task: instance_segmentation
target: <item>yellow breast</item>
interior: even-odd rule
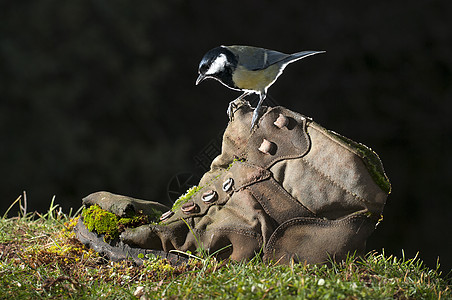
[[[232,78],[235,84],[238,88],[248,90],[263,91],[275,80],[278,75],[279,71],[279,66],[276,64],[262,70],[252,71],[248,70],[241,66],[238,66],[233,75]]]

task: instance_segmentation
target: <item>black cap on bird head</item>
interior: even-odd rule
[[[206,78],[211,78],[216,79],[223,83],[227,85],[233,84],[232,81],[232,72],[237,65],[238,60],[232,52],[224,46],[220,46],[212,49],[207,52],[202,59],[199,65],[198,71],[199,75],[196,81],[196,86]]]

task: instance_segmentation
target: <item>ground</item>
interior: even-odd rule
[[[183,298],[262,299],[266,298],[361,299],[447,299],[452,297],[449,278],[435,270],[426,268],[418,258],[407,258],[403,256],[399,258],[372,251],[364,258],[350,257],[347,261],[330,265],[317,266],[298,264],[287,265],[265,264],[258,258],[248,262],[233,262],[219,261],[212,257],[200,255],[192,257],[188,264],[173,266],[166,261],[155,257],[148,257],[143,266],[135,266],[131,261],[109,262],[81,244],[74,236],[72,229],[78,217],[63,214],[53,204],[46,215],[35,214],[21,215],[11,218],[4,217],[0,219],[0,299],[40,299],[44,298],[95,299],[101,298],[112,299],[176,299]]]

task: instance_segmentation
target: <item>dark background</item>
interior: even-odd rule
[[[168,185],[179,173],[203,174],[202,164],[196,161],[222,133],[227,123],[226,110],[228,102],[239,95],[214,81],[207,81],[195,87],[198,63],[207,50],[221,44],[246,44],[288,52],[304,50],[327,50],[326,54],[313,56],[290,66],[269,91],[272,101],[311,117],[324,126],[371,147],[380,155],[394,188],[386,204],[384,221],[370,239],[368,247],[400,256],[403,248],[407,257],[413,257],[417,251],[428,266],[435,267],[438,255],[444,272],[452,267],[451,222],[452,217],[451,180],[452,159],[449,154],[452,140],[451,104],[452,96],[452,1],[338,1],[334,3],[319,1],[194,1],[172,0],[135,1],[82,1],[39,0],[33,1],[2,1],[0,5],[0,190],[2,214],[23,191],[27,192],[28,210],[47,211],[53,195],[66,212],[80,207],[82,197],[94,191],[103,190],[151,200],[168,202]]]

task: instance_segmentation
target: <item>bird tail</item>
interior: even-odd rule
[[[302,51],[290,55],[289,57],[285,59],[285,63],[288,64],[304,58],[310,56],[317,54],[324,53],[327,51]]]

